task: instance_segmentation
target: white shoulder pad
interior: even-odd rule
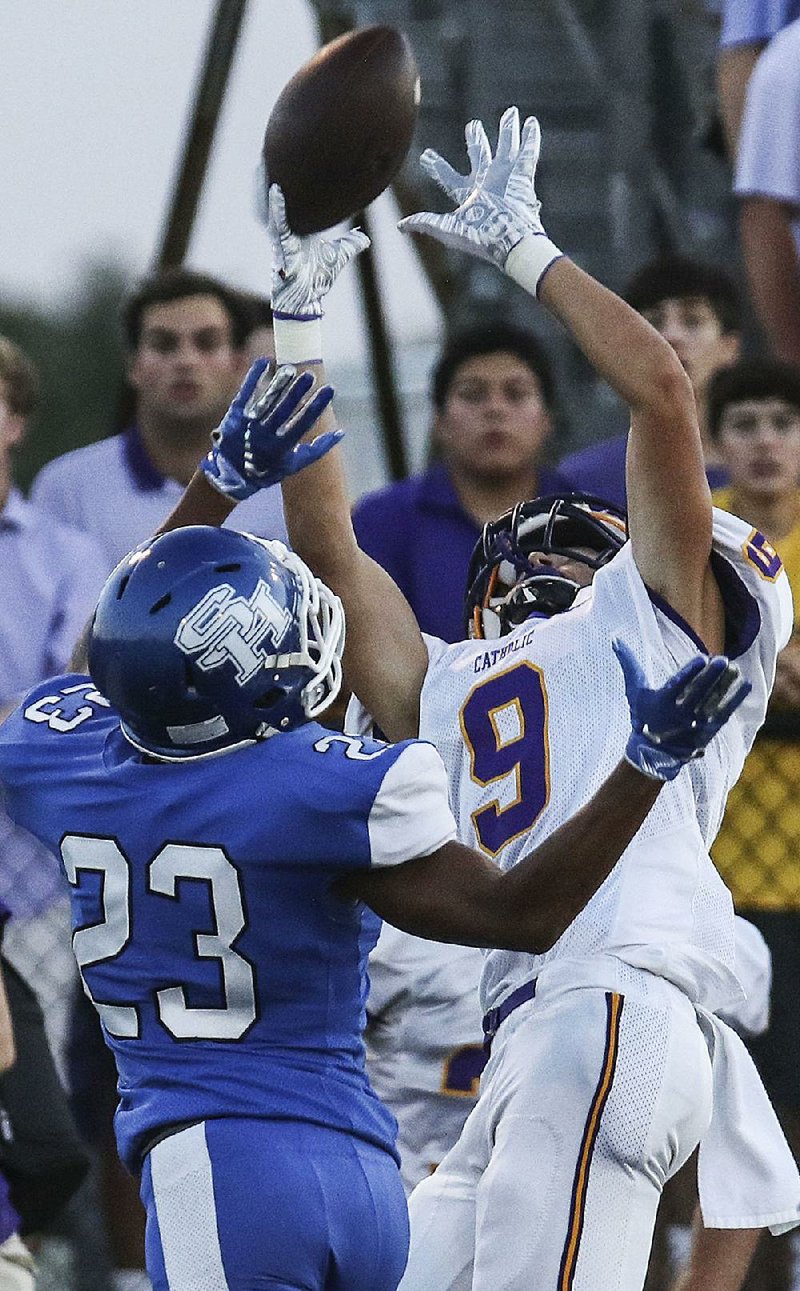
[[[793,630],[794,613],[790,585],[779,554],[763,534],[738,517],[715,507],[713,513],[713,550],[730,563],[757,604],[761,622],[759,634],[762,648],[775,655],[786,645]]]
[[[449,648],[448,643],[439,638],[426,633],[422,633],[422,637],[428,653],[429,668],[437,663]]]

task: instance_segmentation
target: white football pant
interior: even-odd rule
[[[411,1251],[400,1291],[641,1291],[646,1273],[655,1216],[663,1184],[689,1157],[709,1124],[712,1102],[710,1057],[690,1001],[673,986],[649,974],[635,974],[650,984],[629,996],[597,987],[544,989],[501,1024],[482,1083],[480,1098],[458,1141],[434,1174],[417,1186],[410,1199]]]

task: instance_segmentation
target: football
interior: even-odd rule
[[[324,230],[356,214],[385,190],[400,169],[410,147],[419,103],[419,76],[410,44],[403,33],[388,26],[371,26],[352,31],[322,47],[287,83],[273,108],[265,132],[263,155],[268,183],[279,183],[285,195],[289,223],[293,231],[303,235]]]

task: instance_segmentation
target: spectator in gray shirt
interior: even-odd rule
[[[123,320],[128,356],[128,376],[135,402],[135,419],[121,433],[69,452],[43,467],[33,484],[33,501],[55,516],[95,536],[105,551],[107,573],[132,548],[154,531],[174,507],[201,457],[208,451],[210,434],[221,420],[249,364],[246,346],[254,324],[252,300],[209,276],[181,268],[162,271],[145,280],[125,305]],[[236,509],[236,527],[264,537],[287,540],[279,487],[255,495]]]

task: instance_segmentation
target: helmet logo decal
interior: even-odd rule
[[[260,579],[250,597],[239,596],[230,584],[221,584],[210,589],[190,612],[181,620],[174,638],[175,645],[186,655],[193,658],[203,671],[209,672],[228,662],[233,665],[238,683],[245,686],[277,651],[293,624],[292,612],[278,602],[264,579]]]

